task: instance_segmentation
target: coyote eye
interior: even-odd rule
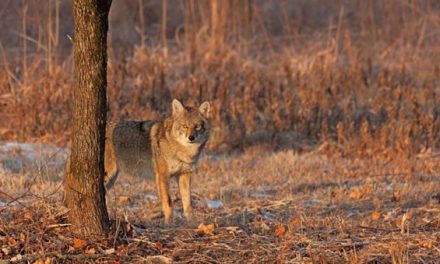
[[[188,129],[188,126],[186,125],[182,125],[183,130],[184,129]]]
[[[200,124],[197,124],[195,128],[197,129],[195,130],[201,130],[203,127],[203,123],[198,123]]]

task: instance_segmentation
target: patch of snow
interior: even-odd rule
[[[158,197],[156,195],[152,194],[145,194],[144,196],[145,200],[156,201],[158,200]]]
[[[207,207],[211,209],[218,209],[223,208],[223,205],[221,201],[219,200],[206,200]]]
[[[393,191],[393,183],[390,183],[386,185],[386,188],[385,186],[386,191]]]
[[[270,212],[264,212],[263,214],[263,218],[267,220],[272,220],[276,219],[276,215]]]
[[[323,204],[322,203],[322,201],[317,199],[315,199],[311,198],[313,199],[303,200],[299,202],[300,206],[305,207],[311,207],[319,205]]]
[[[11,173],[13,174],[30,172],[49,173],[56,175],[60,172],[64,170],[64,166],[69,152],[68,149],[60,148],[53,144],[27,143],[13,142],[9,142],[0,142],[0,173],[4,174]]]
[[[273,198],[274,196],[274,195],[266,193],[267,192],[256,192],[251,194],[251,197],[253,197],[257,199],[264,199]]]

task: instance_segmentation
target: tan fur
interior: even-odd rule
[[[209,103],[205,102],[198,108],[183,106],[176,98],[172,104],[173,114],[169,117],[162,121],[121,121],[108,127],[106,142],[105,162],[106,180],[106,189],[111,188],[120,172],[135,175],[151,177],[155,176],[158,191],[161,201],[166,223],[170,223],[172,219],[172,207],[169,195],[169,180],[172,176],[177,178],[183,205],[184,214],[187,219],[191,219],[190,182],[190,175],[195,169],[202,150],[209,136],[210,127],[208,122],[210,109]]]

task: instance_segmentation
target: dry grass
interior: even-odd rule
[[[440,111],[439,104],[440,52],[439,47],[440,5],[435,1],[416,0],[412,1],[328,1],[308,0],[280,1],[202,1],[186,0],[175,6],[171,1],[115,1],[111,16],[109,52],[109,119],[127,118],[138,119],[158,118],[169,113],[169,104],[174,96],[192,104],[211,99],[214,107],[214,128],[207,155],[194,182],[197,222],[189,225],[179,219],[174,227],[162,228],[153,183],[124,176],[108,196],[108,207],[117,227],[108,240],[87,242],[75,248],[73,239],[64,226],[48,226],[65,224],[64,211],[60,204],[60,175],[31,174],[0,176],[0,201],[7,202],[21,196],[17,203],[0,207],[0,253],[3,260],[19,254],[39,257],[46,254],[54,261],[104,260],[141,261],[148,255],[162,254],[180,262],[225,262],[388,263],[434,263],[439,257],[439,215],[438,194]],[[72,35],[70,4],[66,1],[50,0],[49,5],[36,1],[5,1],[0,4],[0,26],[7,29],[0,42],[0,140],[48,142],[63,146],[69,146],[71,119],[72,46],[65,34]],[[215,225],[213,236],[198,232],[196,226],[202,222]],[[206,199],[220,200],[224,207],[216,210],[207,208]],[[166,2],[166,13],[161,7]]]
[[[148,256],[161,255],[180,263],[223,263],[250,262],[281,263],[434,263],[440,256],[440,225],[438,216],[440,211],[438,192],[440,186],[437,175],[440,169],[437,155],[419,156],[413,159],[397,159],[393,160],[332,158],[319,152],[297,154],[292,151],[271,152],[258,148],[236,156],[209,155],[204,157],[200,170],[194,177],[194,193],[195,221],[187,224],[181,216],[181,207],[176,186],[172,187],[176,210],[176,223],[167,227],[163,226],[159,203],[155,194],[154,182],[126,176],[120,178],[107,197],[110,216],[116,221],[109,238],[98,241],[81,241],[71,235],[66,227],[65,208],[60,205],[61,193],[59,187],[61,180],[33,184],[28,188],[21,184],[21,177],[1,177],[1,186],[22,186],[10,191],[13,196],[22,196],[11,204],[1,206],[0,239],[2,245],[2,257],[7,259],[21,254],[32,262],[38,259],[56,262],[74,262],[80,260],[133,262],[145,260]],[[224,205],[217,209],[209,207],[207,201],[218,200]],[[11,201],[10,197],[0,196],[2,201]],[[205,228],[197,227],[204,222]]]
[[[268,143],[280,148],[308,149],[328,140],[337,142],[345,154],[375,155],[384,151],[406,155],[439,146],[438,134],[440,127],[438,102],[439,52],[438,47],[439,5],[433,2],[415,1],[411,4],[398,1],[378,2],[352,1],[344,5],[330,4],[321,5],[314,1],[296,1],[290,4],[266,1],[260,5],[254,4],[252,9],[243,1],[235,9],[225,1],[197,2],[185,1],[183,6],[169,7],[169,14],[178,13],[169,21],[181,21],[184,29],[177,27],[173,38],[162,38],[162,45],[156,45],[154,34],[141,31],[145,26],[133,24],[144,42],[123,46],[118,41],[110,42],[109,97],[109,119],[128,118],[156,118],[167,113],[172,98],[177,97],[186,102],[196,102],[207,99],[213,101],[215,130],[211,142],[212,148],[244,148],[252,144]],[[3,69],[0,73],[0,87],[2,110],[0,121],[3,138],[45,141],[65,145],[70,137],[71,103],[71,43],[63,43],[55,37],[58,30],[68,28],[66,20],[57,27],[59,19],[44,21],[47,31],[32,32],[34,25],[19,35],[22,39],[19,51],[2,44]],[[21,10],[23,26],[38,20],[37,13],[28,14]],[[247,20],[231,18],[243,10],[248,10],[249,16]],[[149,14],[158,8],[153,4],[142,9]],[[113,11],[113,21],[119,17],[118,11]],[[65,13],[68,7],[63,4],[59,7]],[[114,22],[116,30],[123,21]],[[157,34],[167,35],[162,29]],[[115,39],[119,33],[112,31]]]

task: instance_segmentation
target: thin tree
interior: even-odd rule
[[[107,100],[106,96],[107,82],[107,46],[108,16],[112,0],[73,0],[74,30],[74,56],[73,129],[72,149],[65,182],[65,199],[66,205],[69,209],[68,218],[72,226],[72,231],[82,237],[95,237],[107,234],[109,222],[105,199],[104,178],[104,154]]]

